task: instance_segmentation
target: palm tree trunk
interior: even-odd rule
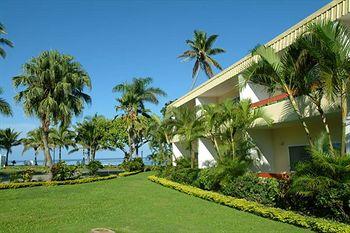
[[[301,124],[304,130],[308,140],[310,146],[313,146],[313,142],[311,137],[310,132],[306,123],[304,120],[300,110],[297,104],[292,92],[291,91],[288,87],[288,86],[284,84],[284,88],[286,91],[288,95],[288,97],[293,108],[298,117],[299,121]]]
[[[5,166],[8,166],[8,161],[9,153],[9,149],[6,150],[6,155]]]
[[[344,156],[346,153],[346,126],[347,110],[347,98],[345,92],[345,85],[343,81],[342,88],[343,88],[341,96],[341,128],[342,135],[341,133],[341,156]]]
[[[322,108],[320,103],[319,103],[317,104],[316,105],[317,109],[321,117],[322,121],[324,125],[325,130],[328,138],[329,144],[329,148],[332,153],[334,152],[333,143],[332,145],[332,140],[329,127],[326,116]]]
[[[59,161],[60,163],[62,158],[61,155],[61,146],[59,146]]]
[[[90,147],[88,148],[87,149],[87,161],[88,159],[87,163],[90,163],[91,155],[91,151]]]
[[[46,166],[51,167],[52,167],[52,159],[50,153],[49,142],[48,144],[49,138],[49,124],[51,124],[47,121],[44,121],[42,124],[43,135],[43,139],[44,149],[44,153],[46,162]]]
[[[192,148],[192,143],[191,143],[189,148],[191,159],[191,168],[194,168],[194,150]]]

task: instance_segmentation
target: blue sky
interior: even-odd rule
[[[307,1],[303,0],[273,0],[199,1],[159,1],[65,0],[0,0],[0,20],[6,27],[9,34],[5,36],[14,42],[15,48],[6,48],[7,56],[5,60],[0,59],[0,85],[5,91],[3,97],[9,101],[15,114],[11,118],[0,116],[0,128],[11,127],[24,133],[38,126],[38,120],[24,116],[21,105],[13,103],[13,97],[16,93],[11,84],[11,77],[21,74],[21,65],[44,50],[56,49],[64,53],[72,55],[79,61],[91,76],[93,88],[91,92],[92,104],[86,107],[83,114],[74,120],[82,120],[84,116],[96,113],[111,117],[115,116],[115,93],[111,93],[112,87],[121,82],[129,81],[134,77],[153,77],[155,86],[160,87],[168,93],[168,97],[160,99],[159,106],[149,106],[157,114],[165,102],[179,97],[187,92],[191,85],[192,63],[183,63],[176,57],[187,48],[184,41],[191,38],[194,29],[200,29],[212,34],[220,35],[215,45],[228,50],[225,54],[215,57],[225,69],[248,53],[255,45],[265,43],[329,2],[330,0]],[[32,159],[32,153],[27,153],[22,157],[20,148],[15,148],[11,159]],[[122,153],[118,152],[99,152],[96,157],[121,157]],[[207,78],[201,72],[198,83],[204,82]],[[64,156],[68,158],[78,158],[82,156],[76,155]],[[146,155],[149,149],[144,148]]]

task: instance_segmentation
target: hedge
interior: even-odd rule
[[[323,219],[312,217],[304,216],[295,212],[272,207],[265,206],[256,202],[246,200],[223,195],[219,193],[204,190],[191,186],[177,183],[166,179],[153,176],[149,176],[148,179],[154,182],[162,185],[196,197],[211,201],[240,210],[255,214],[264,217],[286,223],[292,224],[300,227],[309,228],[313,230],[318,232],[337,233],[342,232],[346,233],[350,233],[350,225],[345,224]]]
[[[91,177],[79,179],[72,180],[58,181],[54,181],[34,182],[12,183],[6,183],[0,184],[0,190],[3,189],[14,189],[31,187],[40,186],[51,186],[66,185],[70,185],[88,183],[105,180],[114,179],[118,177],[124,177],[140,173],[140,171],[136,171],[134,172],[125,172],[118,174],[106,176],[98,177]]]

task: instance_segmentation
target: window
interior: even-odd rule
[[[295,172],[296,165],[300,162],[302,162],[310,160],[311,157],[309,152],[307,150],[307,146],[290,146],[289,149],[290,166],[290,170]]]

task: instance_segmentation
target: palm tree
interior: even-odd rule
[[[308,32],[297,39],[288,49],[289,56],[286,56],[284,63],[286,68],[285,75],[287,82],[296,96],[307,96],[309,100],[313,103],[320,115],[324,129],[328,139],[329,150],[333,153],[333,147],[331,134],[326,114],[321,103],[326,93],[326,80],[322,79],[320,67],[315,56],[313,56],[313,50],[320,45],[319,41],[314,39]]]
[[[146,117],[150,117],[147,113],[148,110],[144,107],[146,103],[159,104],[158,96],[166,96],[166,93],[159,88],[151,87],[150,86],[153,80],[149,77],[146,78],[134,78],[132,83],[124,83],[117,85],[113,88],[113,92],[121,93],[121,97],[116,99],[118,103],[115,110],[119,111],[119,110],[123,111],[123,117],[127,125],[128,139],[128,144],[130,152],[130,158],[135,151],[138,156],[138,146],[140,137],[137,137],[136,125],[142,125],[141,118],[138,118],[140,114]]]
[[[348,113],[347,101],[350,84],[350,35],[349,30],[346,26],[339,22],[334,22],[326,21],[324,22],[320,22],[309,25],[307,32],[307,40],[304,45],[316,60],[320,71],[320,78],[324,84],[325,91],[326,95],[330,101],[334,101],[336,98],[340,98],[342,128],[341,139],[341,155],[345,155],[346,151],[346,134],[345,130],[346,126],[346,120]]]
[[[44,151],[44,146],[42,138],[43,133],[41,128],[37,128],[39,129],[32,130],[27,133],[27,137],[22,139],[23,149],[22,155],[23,154],[28,150],[31,149],[35,150],[34,151],[34,157],[35,165],[38,165],[37,160],[37,156],[40,151]]]
[[[166,124],[173,129],[173,135],[179,136],[179,140],[184,142],[186,147],[189,151],[190,156],[191,160],[191,168],[194,168],[196,160],[194,146],[194,141],[203,136],[204,129],[203,125],[202,116],[197,116],[198,108],[190,108],[184,107],[182,108],[175,108],[171,110],[171,117],[168,119]]]
[[[3,34],[7,34],[4,26],[1,22],[0,24],[0,45],[5,45],[11,47],[13,47],[13,43],[9,40],[5,38],[2,38],[1,35]],[[4,58],[6,57],[6,53],[4,49],[1,46],[0,48],[0,55],[3,59]]]
[[[16,146],[21,144],[21,139],[18,138],[20,134],[20,132],[15,132],[13,129],[7,128],[8,129],[0,130],[0,148],[6,150],[6,155],[5,166],[8,166],[8,159],[10,153],[11,155],[12,151],[12,147]]]
[[[81,113],[84,107],[84,103],[90,103],[91,99],[84,91],[86,87],[91,88],[91,83],[88,75],[78,62],[76,62],[72,56],[61,54],[57,51],[45,51],[37,57],[32,59],[24,65],[23,74],[13,78],[13,83],[16,88],[22,88],[15,97],[16,102],[22,102],[25,113],[30,116],[36,116],[40,120],[43,134],[44,152],[48,167],[52,167],[52,159],[50,153],[50,147],[48,142],[50,126],[58,123],[65,124],[69,123],[73,115],[77,115]]]
[[[312,146],[313,142],[311,138],[310,131],[306,123],[303,118],[303,115],[299,107],[295,98],[295,94],[292,83],[288,82],[290,70],[295,68],[291,63],[287,62],[291,57],[290,50],[287,49],[281,56],[275,52],[274,48],[263,46],[259,46],[252,51],[252,56],[256,56],[258,57],[257,61],[252,62],[252,64],[242,73],[248,83],[250,81],[256,83],[267,86],[270,90],[272,92],[276,90],[281,90],[288,94],[288,98],[295,113],[297,114],[299,122],[300,122],[304,130],[310,146]]]
[[[178,57],[184,59],[184,61],[191,60],[195,59],[195,62],[192,73],[192,78],[193,80],[191,89],[193,89],[197,79],[198,74],[200,69],[204,70],[204,71],[208,78],[210,78],[214,75],[212,70],[212,66],[215,66],[217,69],[222,70],[221,66],[216,60],[211,57],[213,56],[225,52],[225,50],[221,48],[212,48],[218,36],[219,35],[213,35],[207,36],[207,32],[196,30],[194,32],[194,36],[193,40],[186,40],[186,44],[191,48],[182,54]]]
[[[74,140],[75,136],[76,136],[74,131],[69,130],[67,126],[60,126],[62,127],[54,128],[53,128],[49,135],[49,136],[57,147],[58,147],[59,151],[59,162],[61,161],[62,157],[62,147],[63,147],[67,150],[68,150],[70,146],[75,146]]]
[[[171,130],[167,124],[166,125],[167,117],[161,118],[155,115],[151,118],[148,128],[147,133],[149,136],[149,140],[148,144],[149,146],[152,150],[153,151],[152,160],[160,165],[170,165],[171,163],[171,155],[170,138]]]
[[[7,116],[12,115],[12,112],[10,106],[6,101],[5,99],[1,98],[0,99],[0,114],[6,115]],[[13,47],[13,43],[9,40],[5,38],[0,37],[0,41],[0,45],[6,45],[10,47]],[[0,35],[1,37],[1,34],[6,34],[6,31],[4,25],[0,23]],[[3,59],[4,58],[6,57],[6,53],[4,49],[1,46],[0,48],[0,55]],[[3,91],[1,87],[0,88],[0,95],[3,94]]]
[[[219,160],[223,161],[228,158],[234,158],[238,156],[244,157],[244,155],[238,155],[238,147],[242,141],[247,142],[252,140],[249,138],[247,130],[252,127],[257,120],[260,119],[264,121],[269,125],[271,121],[260,108],[256,109],[251,109],[251,100],[242,100],[239,102],[233,102],[232,100],[228,100],[222,103],[206,105],[202,106],[202,113],[205,131],[204,135],[210,139],[214,145],[215,148],[218,155]]]
[[[7,116],[12,115],[12,112],[10,106],[6,100],[2,98],[0,98],[0,113]],[[3,92],[3,91],[1,87],[0,88],[0,96]]]
[[[76,136],[76,143],[82,145],[82,148],[87,148],[88,162],[91,160],[95,160],[95,156],[97,151],[103,149],[107,149],[111,150],[115,149],[108,144],[108,136],[107,131],[108,133],[109,122],[103,116],[95,115],[92,117],[86,117],[83,122],[77,124],[75,128]],[[69,153],[76,152],[80,148],[76,148]]]

